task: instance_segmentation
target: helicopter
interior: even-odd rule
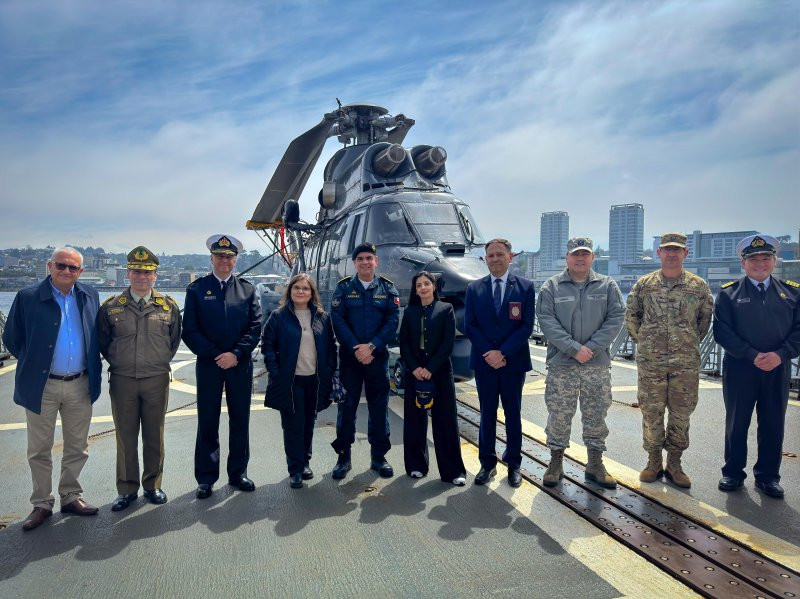
[[[392,116],[386,108],[366,103],[342,105],[337,98],[338,109],[324,115],[320,122],[290,143],[246,227],[260,232],[294,274],[305,271],[316,281],[324,306],[328,307],[337,284],[343,277],[356,275],[350,254],[357,245],[364,242],[376,245],[379,262],[377,272],[394,282],[400,294],[402,311],[408,301],[413,276],[424,269],[434,275],[441,300],[453,303],[457,330],[452,359],[455,380],[462,381],[473,377],[468,365],[470,343],[464,332],[464,305],[466,288],[469,283],[486,275],[484,239],[467,204],[452,192],[446,177],[446,150],[439,146],[421,145],[405,148],[402,143],[415,121],[402,114]],[[328,139],[334,136],[344,145],[329,160],[324,169],[324,181],[318,195],[320,208],[314,224],[300,221],[298,201]],[[403,386],[404,368],[395,351],[390,361],[393,381],[398,388]]]

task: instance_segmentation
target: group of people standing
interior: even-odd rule
[[[345,389],[337,408],[334,479],[343,479],[352,468],[351,453],[362,389],[366,397],[372,469],[387,479],[395,474],[386,457],[391,447],[388,411],[388,346],[397,337],[406,371],[403,436],[405,473],[414,479],[428,475],[427,425],[430,413],[439,477],[459,487],[466,483],[466,470],[461,456],[451,359],[457,329],[453,306],[439,299],[437,279],[427,271],[416,274],[399,329],[399,293],[392,282],[376,273],[378,259],[375,245],[361,244],[351,253],[356,275],[340,280],[327,313],[312,277],[301,272],[290,279],[278,309],[270,314],[262,333],[260,308],[254,285],[233,274],[242,243],[229,234],[209,237],[212,272],[188,285],[183,320],[175,300],[154,290],[159,259],[142,245],[128,253],[129,288],[100,305],[96,289],[77,281],[84,268],[81,254],[69,246],[53,251],[46,281],[17,293],[2,337],[17,362],[14,402],[26,408],[33,511],[22,524],[25,531],[38,527],[53,513],[52,452],[57,415],[61,416],[65,447],[58,490],[62,512],[90,516],[99,511],[83,499],[78,477],[87,458],[91,404],[100,396],[101,354],[109,363],[111,404],[117,439],[117,497],[111,504],[114,511],[127,509],[142,487],[145,498],[156,505],[168,501],[161,487],[164,463],[164,422],[168,399],[170,364],[182,339],[196,356],[198,425],[194,459],[197,499],[209,498],[220,475],[219,424],[223,389],[229,413],[228,483],[242,491],[254,491],[255,483],[247,476],[253,352],[260,342],[268,377],[265,405],[279,410],[290,486],[297,489],[314,476],[310,464],[316,413],[330,404],[333,388]],[[647,462],[639,480],[652,483],[663,475],[680,488],[692,485],[680,461],[689,444],[689,420],[698,400],[700,358],[698,346],[713,322],[715,340],[724,348],[723,392],[726,411],[725,460],[719,490],[735,491],[746,477],[747,435],[754,407],[758,415],[758,459],[753,469],[757,487],[770,497],[784,497],[779,474],[791,360],[800,354],[800,284],[772,277],[779,243],[768,235],[747,236],[737,247],[746,276],[723,285],[714,303],[707,282],[682,268],[688,252],[684,234],[663,234],[658,252],[662,268],[638,280],[625,303],[614,279],[594,272],[592,239],[577,236],[567,242],[565,271],[546,280],[536,301],[533,282],[508,272],[513,256],[510,241],[497,238],[484,245],[488,275],[472,282],[466,291],[464,329],[471,342],[470,368],[474,370],[480,408],[479,470],[474,483],[484,485],[496,475],[496,423],[498,406],[503,403],[507,441],[503,456],[512,488],[521,485],[521,402],[526,373],[532,369],[529,342],[536,314],[548,343],[545,400],[548,412],[546,432],[551,458],[542,483],[549,486],[559,485],[573,417],[580,402],[588,460],[585,477],[611,489],[617,485],[601,460],[609,430],[605,421],[611,402],[610,345],[624,323],[637,346],[638,394]],[[142,430],[143,470],[138,464],[138,434]]]

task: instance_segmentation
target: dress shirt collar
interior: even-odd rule
[[[146,303],[149,301],[152,296],[152,290],[149,290],[145,296],[140,296],[134,292],[130,287],[129,292],[132,299],[133,299],[134,303],[138,303],[140,299],[144,299]]]
[[[748,279],[757,290],[759,283],[763,283],[765,290],[768,289],[771,282],[771,277],[767,277],[764,281],[759,281],[750,277],[747,277]]]

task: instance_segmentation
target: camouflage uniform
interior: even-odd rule
[[[548,366],[546,380],[545,401],[548,411],[548,417],[546,429],[547,445],[550,449],[564,449],[569,447],[571,425],[579,399],[583,428],[583,439],[585,446],[589,449],[606,452],[605,440],[609,432],[605,422],[606,414],[612,402],[610,372],[609,366],[578,365],[574,366]]]
[[[708,284],[701,278],[684,270],[677,279],[667,280],[660,269],[639,279],[627,298],[626,327],[633,340],[637,343],[638,387],[638,400],[643,419],[644,449],[649,452],[659,451],[665,448],[669,451],[684,451],[689,445],[689,419],[697,404],[700,366],[699,344],[709,330],[713,306],[713,301]],[[666,431],[664,425],[665,408],[669,410]]]

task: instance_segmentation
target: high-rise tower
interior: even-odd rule
[[[560,211],[542,213],[541,217],[540,240],[540,267],[542,271],[556,270],[562,267],[566,250],[566,246],[569,236],[569,216],[567,212]]]

